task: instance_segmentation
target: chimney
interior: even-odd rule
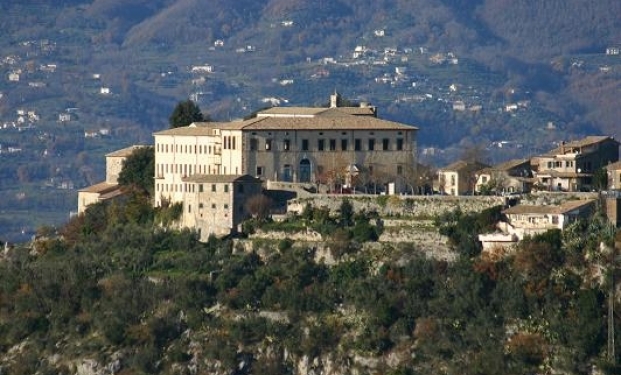
[[[340,95],[335,91],[330,97],[330,108],[337,108],[339,103]]]

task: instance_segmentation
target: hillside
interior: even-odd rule
[[[621,55],[606,54],[606,47],[617,47],[621,38],[621,23],[616,16],[621,5],[611,0],[529,1],[455,0],[379,1],[329,0],[210,1],[209,6],[198,0],[121,1],[117,0],[64,0],[50,5],[41,1],[10,1],[0,3],[0,146],[0,158],[9,158],[12,163],[1,163],[2,191],[17,198],[0,204],[1,209],[17,217],[33,209],[41,185],[53,187],[44,193],[45,213],[52,214],[55,223],[64,221],[75,204],[69,199],[75,190],[103,178],[103,154],[132,144],[152,142],[152,132],[167,127],[167,119],[177,102],[191,97],[212,119],[225,121],[240,118],[269,105],[323,105],[335,89],[350,100],[366,101],[378,106],[380,117],[419,126],[419,148],[424,162],[438,167],[458,159],[467,147],[484,147],[492,163],[551,150],[558,141],[574,139],[590,134],[617,134],[621,108],[618,103]],[[20,221],[10,231],[32,234],[33,224]]]
[[[374,224],[377,213],[351,210],[351,203],[342,202],[338,213],[308,206],[301,215],[282,223],[250,222],[243,226],[250,231],[248,239],[196,241],[196,233],[166,229],[155,223],[171,222],[173,211],[153,210],[142,196],[135,196],[120,205],[94,205],[58,232],[44,232],[30,248],[11,247],[1,255],[0,270],[0,372],[10,374],[239,374],[340,374],[381,373],[393,375],[414,374],[528,374],[537,373],[590,374],[595,365],[604,374],[619,373],[615,361],[606,361],[607,301],[609,285],[602,274],[615,271],[606,267],[613,235],[604,217],[598,216],[572,224],[562,235],[558,229],[522,242],[516,254],[497,259],[482,254],[475,234],[488,231],[500,214],[499,207],[468,213],[458,210],[437,215],[433,227],[413,215],[385,217],[407,229],[424,228],[439,245],[440,237],[450,248],[450,257],[436,258],[426,242],[378,242],[377,234],[389,229]],[[285,234],[280,241],[251,235],[254,230]],[[308,242],[308,227],[323,239]],[[375,203],[382,205],[388,202],[380,196]],[[618,333],[618,320],[612,320]]]

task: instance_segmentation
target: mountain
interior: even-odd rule
[[[20,196],[26,181],[36,190],[43,182],[65,180],[77,189],[103,177],[102,154],[135,143],[150,143],[152,132],[167,127],[167,119],[178,100],[192,99],[215,120],[239,119],[267,105],[323,105],[334,90],[355,101],[366,101],[378,106],[380,117],[419,126],[419,150],[434,149],[424,161],[438,166],[458,159],[464,147],[485,146],[492,162],[533,155],[551,149],[556,143],[590,134],[616,134],[618,130],[621,55],[616,54],[621,36],[620,4],[614,1],[452,0],[332,0],[199,1],[195,0],[64,0],[49,4],[37,0],[19,1],[10,0],[0,3],[0,126],[1,150],[21,149],[23,153],[11,155],[15,162],[2,164],[0,174],[7,177],[0,188]],[[19,110],[35,112],[38,117],[33,132],[17,132],[20,119]],[[50,209],[66,211],[73,206],[68,199],[55,200]],[[93,135],[77,143],[73,138],[80,133]],[[27,210],[33,203],[28,198],[20,200]],[[0,209],[15,208],[13,200]],[[36,170],[31,167],[33,160],[42,165]],[[70,111],[70,120],[58,123]]]

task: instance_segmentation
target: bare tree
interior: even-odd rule
[[[270,213],[270,209],[272,205],[272,200],[264,194],[258,194],[249,198],[245,205],[247,210],[251,214],[253,218],[260,220],[265,220],[269,217]]]

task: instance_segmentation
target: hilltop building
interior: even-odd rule
[[[123,168],[123,164],[126,158],[132,154],[134,150],[147,146],[134,145],[129,147],[106,154],[106,180],[104,181],[79,190],[78,193],[78,214],[82,213],[86,210],[87,206],[99,202],[115,198],[123,195],[121,188],[118,184],[118,178]]]
[[[364,103],[356,107],[343,107],[337,93],[331,96],[330,107],[313,108],[309,107],[276,107],[261,111],[254,117],[243,121],[194,123],[186,127],[174,128],[154,133],[155,143],[155,206],[161,205],[163,200],[173,202],[182,202],[186,192],[185,179],[198,175],[248,175],[264,181],[280,181],[295,184],[357,185],[394,183],[397,191],[404,191],[408,179],[415,174],[416,136],[418,128],[377,118],[377,108]]]

